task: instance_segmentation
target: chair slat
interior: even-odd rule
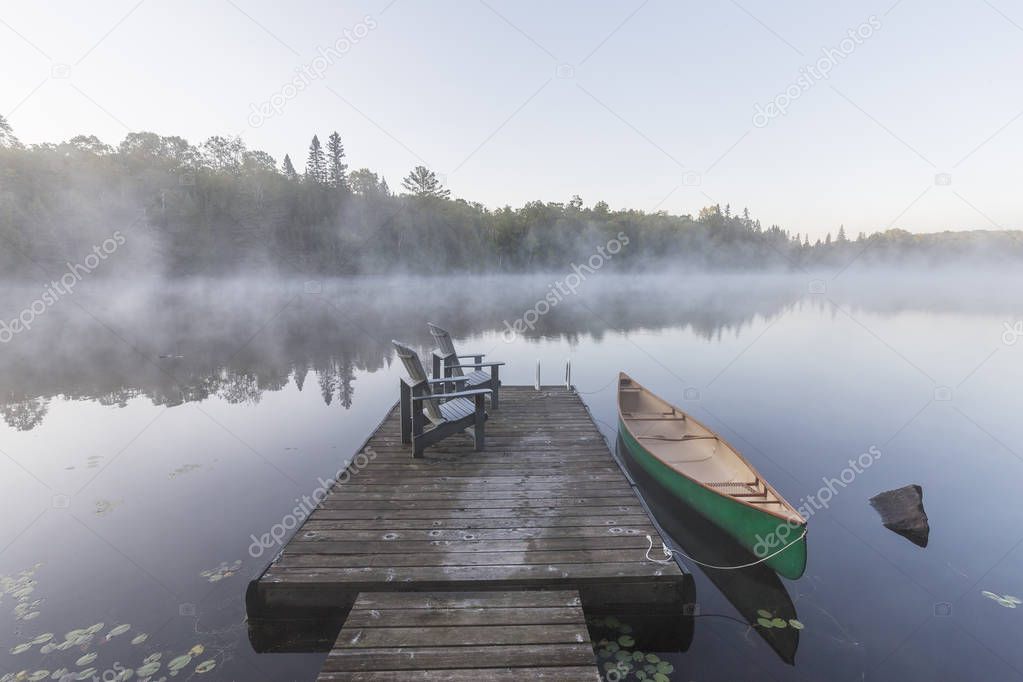
[[[427,395],[431,393],[428,381],[428,376],[417,353],[408,345],[392,340],[398,356],[401,360],[413,384],[417,385],[422,384],[423,394]],[[444,420],[436,400],[423,400],[424,408],[432,422]]]

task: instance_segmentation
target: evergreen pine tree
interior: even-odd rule
[[[291,160],[289,155],[286,154],[282,163],[282,169],[284,176],[291,180],[296,180],[298,176],[297,172]]]
[[[450,195],[450,191],[443,187],[433,171],[421,165],[415,167],[403,180],[402,185],[404,189],[415,196],[420,197],[448,198]]]
[[[323,184],[326,180],[326,164],[323,150],[317,136],[314,135],[310,144],[306,167],[306,179],[317,184]]]
[[[347,189],[347,173],[348,165],[344,162],[345,154],[344,148],[339,134],[335,131],[328,137],[327,154],[327,180],[330,185],[336,189]]]
[[[19,148],[22,146],[18,138],[14,135],[13,130],[9,123],[3,115],[0,115],[0,147]]]

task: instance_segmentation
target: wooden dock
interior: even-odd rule
[[[500,409],[490,413],[485,451],[474,453],[471,438],[460,434],[426,450],[424,458],[412,459],[407,445],[402,445],[397,407],[393,408],[363,447],[369,463],[330,491],[262,575],[250,583],[246,599],[252,641],[257,650],[296,650],[295,646],[259,644],[252,624],[294,618],[336,624],[357,602],[379,593],[522,591],[524,600],[536,590],[577,591],[586,613],[680,615],[693,581],[675,563],[659,564],[647,559],[648,534],[659,555],[661,538],[576,392],[563,387],[503,386]],[[288,625],[273,625],[263,631],[288,638]]]
[[[578,592],[572,591],[515,591],[511,592],[447,592],[435,593],[389,592],[360,594],[324,665],[317,682],[389,682],[427,680],[518,682],[525,680],[549,680],[553,682],[600,682]]]

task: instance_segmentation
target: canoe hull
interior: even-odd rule
[[[662,462],[635,439],[626,424],[619,418],[619,431],[626,450],[636,463],[673,496],[681,500],[726,532],[758,558],[773,554],[765,563],[783,577],[795,580],[804,574],[807,556],[805,525],[791,526],[783,519],[741,503],[727,496],[711,491]]]

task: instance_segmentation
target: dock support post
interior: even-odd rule
[[[539,391],[541,386],[540,371],[540,360],[538,359],[536,363],[535,386],[535,390]]]

